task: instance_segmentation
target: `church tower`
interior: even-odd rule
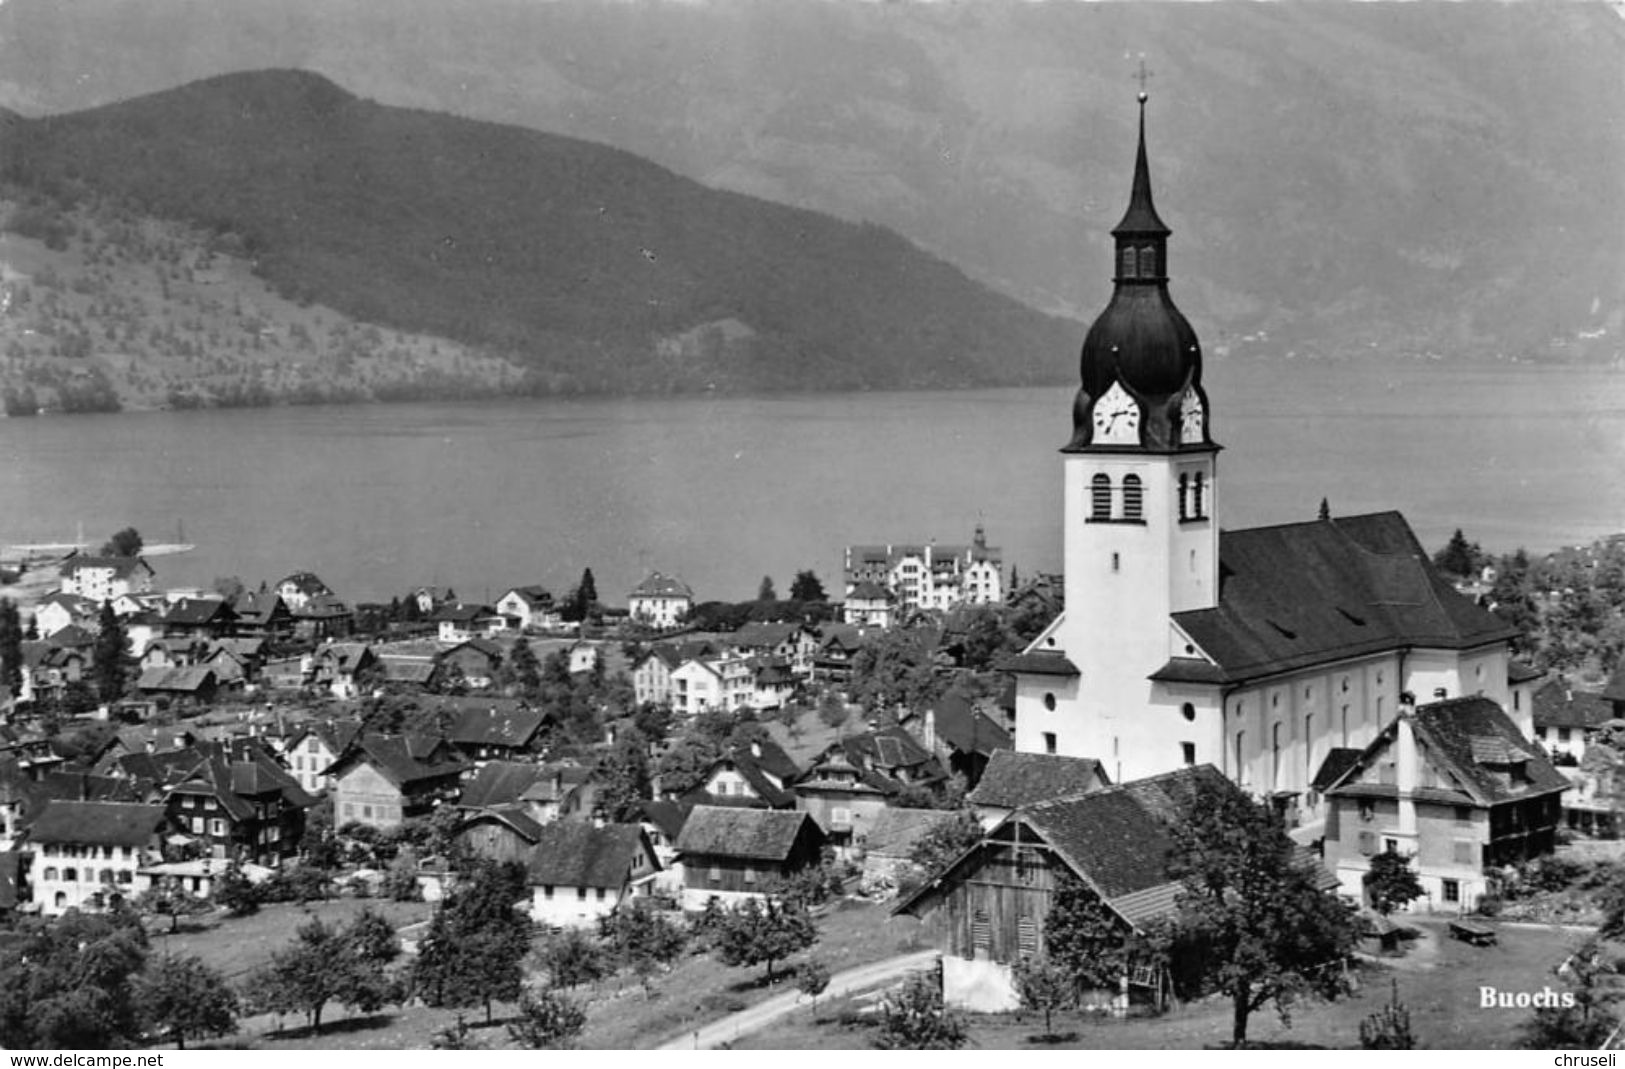
[[[1138,148],[1128,209],[1115,230],[1114,293],[1083,341],[1071,441],[1063,448],[1065,607],[1063,615],[1018,660],[1017,749],[1098,758],[1115,781],[1163,772],[1187,763],[1220,762],[1221,732],[1218,709],[1196,709],[1149,678],[1171,658],[1186,653],[1169,619],[1175,613],[1216,607],[1218,598],[1217,451],[1209,426],[1210,407],[1201,382],[1201,351],[1195,332],[1169,296],[1168,230],[1154,207],[1145,139],[1145,94],[1141,92]]]

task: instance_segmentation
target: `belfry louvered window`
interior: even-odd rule
[[[1205,478],[1203,472],[1195,472],[1193,479],[1190,513],[1190,518],[1202,518],[1205,514],[1204,489]]]
[[[1136,251],[1131,247],[1126,247],[1122,250],[1121,259],[1121,276],[1125,278],[1133,278],[1136,274]]]
[[[1157,275],[1156,252],[1155,247],[1142,247],[1139,252],[1138,273],[1141,277],[1154,279]]]
[[[1110,520],[1112,513],[1112,486],[1110,477],[1102,473],[1094,476],[1091,481],[1091,518],[1095,520]]]
[[[1143,519],[1143,486],[1139,476],[1132,474],[1124,476],[1123,485],[1123,516],[1125,520],[1135,521]]]

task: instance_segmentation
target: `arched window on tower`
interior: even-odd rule
[[[1143,519],[1143,487],[1140,479],[1137,475],[1129,474],[1124,477],[1123,484],[1123,519],[1131,521],[1139,521]]]
[[[1191,518],[1202,518],[1205,514],[1205,503],[1204,499],[1205,483],[1204,473],[1197,471],[1193,477],[1190,514]]]
[[[1187,499],[1189,487],[1189,473],[1181,473],[1178,482],[1178,516],[1181,521],[1189,518]]]
[[[1140,248],[1138,264],[1139,276],[1147,278],[1154,278],[1158,276],[1156,250],[1153,246]]]
[[[1136,274],[1136,253],[1132,247],[1126,247],[1122,250],[1120,275],[1124,278],[1133,278]]]
[[[1281,786],[1282,730],[1282,722],[1277,722],[1272,726],[1271,739],[1271,772],[1270,776],[1271,790],[1278,790]]]
[[[1091,520],[1110,520],[1112,513],[1112,487],[1110,477],[1103,473],[1098,473],[1091,479]]]

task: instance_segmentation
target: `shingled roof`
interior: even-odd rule
[[[1441,801],[1487,806],[1568,790],[1573,784],[1553,766],[1536,745],[1525,739],[1511,718],[1492,700],[1476,696],[1431,703],[1404,715],[1411,721],[1420,754],[1451,782],[1452,788],[1421,788]],[[1392,746],[1398,729],[1398,719],[1380,733],[1326,793],[1395,797],[1397,785],[1356,782],[1356,774]]]
[[[987,755],[999,750],[1012,750],[1015,744],[1008,732],[997,722],[977,708],[968,697],[956,690],[942,696],[932,708],[933,729],[937,740],[961,752]]]
[[[1007,749],[994,751],[976,788],[966,798],[973,805],[1011,809],[1079,794],[1110,785],[1110,780],[1102,764],[1096,759],[1045,754],[1023,753]]]
[[[1400,646],[1464,649],[1510,640],[1517,631],[1461,594],[1434,571],[1424,550],[1400,512],[1380,513],[1220,533],[1220,601],[1216,608],[1176,613],[1172,618],[1222,671],[1222,681],[1234,683]]]
[[[416,735],[361,734],[348,749],[324,774],[339,776],[354,763],[363,761],[371,764],[397,787],[421,780],[459,774],[465,766],[460,760],[435,757],[436,747],[444,741],[436,737]]]
[[[675,846],[679,853],[777,861],[783,861],[788,857],[805,822],[813,821],[811,815],[801,811],[727,807],[699,805],[690,812]]]
[[[52,800],[35,818],[30,828],[30,840],[39,843],[63,843],[138,847],[148,845],[165,821],[166,808],[161,805],[131,803]]]
[[[630,877],[633,862],[639,851],[647,851],[652,863],[657,865],[642,828],[637,825],[610,824],[598,827],[586,823],[565,821],[552,823],[542,827],[540,836],[530,853],[527,868],[530,882],[535,885],[616,889],[622,887]]]
[[[547,767],[528,762],[489,761],[464,785],[458,805],[465,808],[483,808],[509,805],[519,802],[530,788],[553,774]]]

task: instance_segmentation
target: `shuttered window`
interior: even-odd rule
[[[1018,920],[1018,952],[1023,957],[1037,954],[1037,925],[1031,916],[1021,916]]]
[[[987,951],[991,945],[991,928],[989,914],[985,909],[977,909],[973,912],[972,923],[972,947],[978,951]]]

